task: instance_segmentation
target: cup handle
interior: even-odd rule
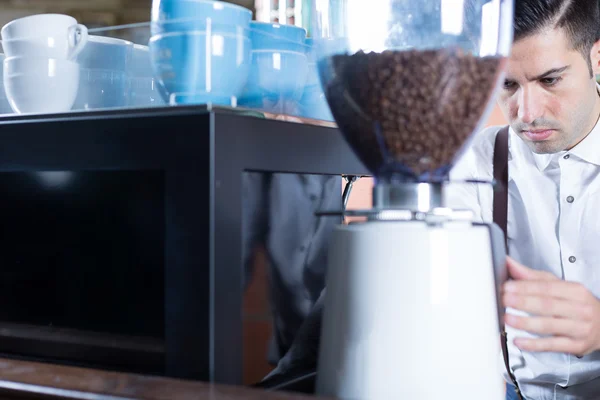
[[[82,51],[86,44],[88,40],[88,30],[86,26],[81,24],[70,26],[68,34],[69,42],[69,46],[71,49],[68,59],[72,60]]]

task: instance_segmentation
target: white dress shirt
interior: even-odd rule
[[[509,253],[514,259],[534,269],[549,271],[560,278],[584,284],[596,297],[600,296],[600,124],[597,124],[589,135],[573,149],[554,154],[540,155],[533,153],[511,129],[509,137],[509,179],[508,232]],[[510,363],[524,396],[528,399],[600,399],[600,351],[581,358],[564,354],[523,352],[511,344],[515,337],[533,337],[537,336],[507,326]],[[492,127],[478,133],[451,173],[452,180],[471,179],[493,180],[493,150],[496,134],[502,127]],[[450,200],[452,205],[474,209],[478,219],[491,223],[493,193],[490,185],[465,185],[454,192]],[[523,315],[519,311],[508,309],[507,312]]]

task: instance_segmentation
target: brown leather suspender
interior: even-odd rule
[[[509,127],[504,127],[497,134],[495,142],[493,160],[493,171],[495,183],[493,202],[493,221],[503,230],[505,237],[506,249],[508,252],[507,231],[508,195],[508,159],[509,151],[508,147],[509,133]]]
[[[508,215],[508,159],[509,151],[508,147],[509,137],[509,128],[508,126],[501,129],[497,134],[495,142],[493,160],[493,171],[495,183],[493,202],[493,221],[500,227],[504,233],[507,254],[508,252],[507,221]],[[518,397],[523,399],[518,385],[510,367],[508,352],[507,337],[503,321],[499,321],[502,330],[501,341],[502,351],[506,369],[513,384]]]

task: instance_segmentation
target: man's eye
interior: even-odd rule
[[[503,86],[505,90],[511,90],[515,88],[516,87],[516,83],[512,81],[505,81]]]
[[[560,80],[562,78],[556,77],[547,77],[549,78],[545,78],[541,79],[541,83],[547,86],[553,86],[557,84]]]

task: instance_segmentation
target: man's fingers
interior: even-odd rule
[[[538,316],[556,317],[563,318],[568,318],[576,320],[586,320],[590,316],[586,306],[582,304],[581,305],[562,299],[544,296],[523,296],[513,293],[504,293],[503,298],[503,305],[521,311]]]
[[[527,267],[516,261],[510,257],[507,257],[507,267],[509,275],[512,279],[519,280],[558,280],[558,278],[552,274],[546,271],[538,271]]]
[[[524,351],[535,352],[547,352],[566,353],[576,355],[580,355],[585,354],[586,350],[581,341],[580,341],[566,337],[551,337],[547,338],[537,338],[533,339],[525,338],[515,338],[514,341],[515,346]]]
[[[524,280],[520,281],[509,281],[504,284],[502,294],[515,294],[521,296],[536,296],[569,300],[575,302],[588,302],[590,293],[582,284],[575,282],[567,282],[560,280],[539,280],[537,281]]]
[[[504,316],[506,324],[514,328],[522,330],[533,334],[563,336],[571,338],[585,338],[585,333],[581,328],[582,322],[564,318],[540,317],[525,317],[508,314]]]

